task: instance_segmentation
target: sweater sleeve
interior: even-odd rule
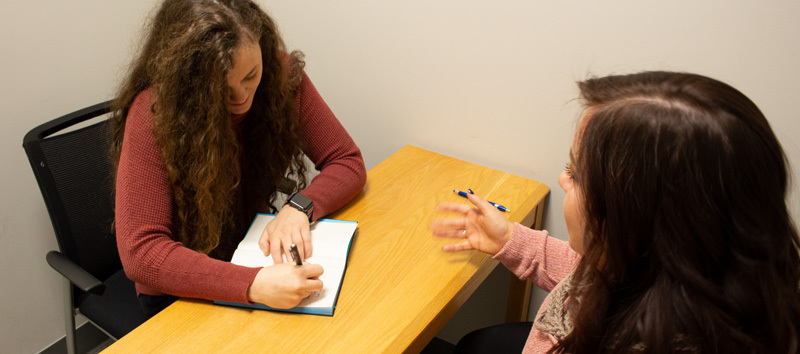
[[[185,297],[241,302],[247,302],[247,290],[259,269],[239,266],[212,258],[187,248],[172,239],[172,223],[173,203],[171,187],[164,163],[152,132],[153,116],[150,109],[153,99],[151,91],[146,89],[137,98],[128,113],[117,177],[115,214],[118,250],[126,275],[136,283],[137,292],[154,295],[167,294]]]
[[[567,242],[549,236],[546,230],[534,230],[515,222],[511,238],[493,258],[498,260],[520,279],[529,279],[538,287],[549,292],[562,280],[567,277],[577,264],[580,258],[579,254],[572,249]]]
[[[352,139],[322,98],[308,76],[304,73],[297,95],[296,100],[299,110],[299,116],[301,127],[306,143],[305,153],[320,172],[303,191],[304,195],[310,198],[314,202],[315,210],[313,216],[314,220],[321,218],[343,206],[359,193],[366,182],[366,172],[361,152]]]

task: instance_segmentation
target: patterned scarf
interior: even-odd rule
[[[535,328],[539,330],[550,334],[560,341],[572,331],[573,325],[571,316],[568,313],[568,308],[567,303],[571,286],[574,270],[570,274],[557,285],[551,292],[550,298],[544,310],[540,312],[534,322]]]
[[[572,317],[568,312],[569,292],[572,286],[573,271],[551,291],[550,298],[544,310],[540,312],[534,322],[534,327],[540,331],[548,333],[560,341],[568,335],[573,330],[573,324]],[[672,341],[672,350],[681,353],[699,353],[698,345],[688,336],[679,333]],[[631,346],[631,353],[642,353],[646,351],[647,346],[641,342]],[[612,343],[611,348],[616,347]]]

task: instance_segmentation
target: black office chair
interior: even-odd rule
[[[25,135],[23,144],[46,205],[61,252],[51,250],[46,257],[48,263],[64,277],[64,307],[66,322],[66,337],[68,353],[77,352],[75,316],[79,313],[112,338],[117,340],[146,320],[137,299],[133,282],[126,277],[122,269],[112,226],[114,218],[114,206],[112,166],[109,159],[108,114],[111,102],[107,101],[72,113],[38,126]],[[75,127],[75,125],[96,117],[100,122],[88,122]]]

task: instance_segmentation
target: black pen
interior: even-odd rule
[[[297,244],[291,244],[290,249],[290,253],[296,265],[300,266],[301,264],[302,266],[302,261],[300,257],[298,249],[296,245]]]

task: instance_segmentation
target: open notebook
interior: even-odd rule
[[[289,309],[277,309],[258,303],[252,305],[233,302],[215,301],[216,304],[280,311],[332,316],[335,309],[349,254],[349,250],[358,222],[327,219],[320,219],[311,225],[312,256],[305,261],[323,266],[324,272],[320,279],[323,281],[324,286],[322,290],[313,293],[296,307]],[[258,245],[259,238],[267,225],[275,216],[274,214],[258,214],[234,254],[231,262],[235,264],[252,267],[262,267],[269,266],[274,264],[271,256],[265,256]]]

